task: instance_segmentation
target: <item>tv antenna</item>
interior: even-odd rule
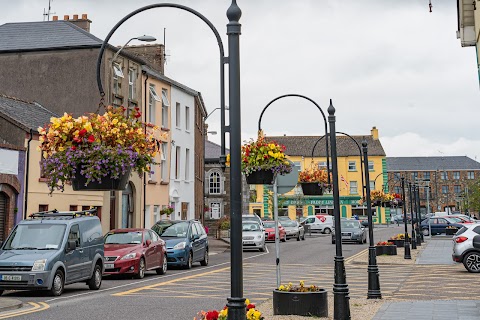
[[[163,56],[164,54],[164,58],[165,64],[166,64],[168,60],[166,60],[168,59],[166,58],[170,56],[170,52],[169,50],[167,54],[166,47],[166,28],[164,28],[164,52]]]
[[[46,12],[44,7],[44,11],[43,16],[43,20],[44,22],[46,18],[48,22],[49,20],[50,22],[50,15],[55,14],[56,14],[55,12],[51,12],[51,2],[54,0],[49,0],[48,9],[49,10]]]

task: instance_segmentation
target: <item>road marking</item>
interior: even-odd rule
[[[350,262],[351,261],[357,257],[364,254],[364,253],[368,252],[369,248],[365,249],[352,256],[349,257],[344,260],[345,262],[345,264],[349,264]]]
[[[132,294],[141,291],[151,289],[162,286],[178,282],[211,274],[222,272],[230,269],[230,267],[220,269],[211,271],[198,274],[184,277],[180,278],[151,285],[133,289],[126,291],[118,293],[113,294],[113,296],[122,296]]]
[[[21,310],[10,312],[0,314],[0,319],[5,319],[13,317],[15,317],[32,313],[39,312],[44,310],[49,309],[50,306],[47,303],[43,302],[36,303],[34,302],[27,302],[33,307],[26,310]]]

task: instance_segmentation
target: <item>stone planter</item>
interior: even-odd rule
[[[120,175],[118,179],[112,179],[109,177],[104,177],[100,182],[96,181],[91,181],[85,186],[87,179],[86,177],[80,174],[80,167],[78,167],[76,171],[75,177],[72,181],[72,187],[74,191],[82,190],[89,191],[100,191],[121,190],[125,190],[130,177],[130,168],[124,175]]]
[[[219,230],[221,229],[217,230],[217,239],[226,238],[230,238],[230,230]]]
[[[305,316],[328,317],[328,310],[327,291],[321,288],[321,291],[313,292],[291,292],[275,290],[273,292],[273,311],[274,315],[294,315]]]
[[[275,175],[273,171],[269,170],[257,170],[259,171],[254,171],[245,177],[248,184],[264,184],[269,185],[273,184]]]
[[[384,245],[380,245],[382,246],[377,246],[375,247],[376,253],[377,256],[382,255],[397,255],[397,246],[395,245],[389,245],[391,246]]]

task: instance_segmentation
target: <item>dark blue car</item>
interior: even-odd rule
[[[166,242],[167,258],[168,266],[180,266],[189,269],[191,268],[194,262],[200,262],[201,266],[206,266],[208,263],[208,239],[204,228],[198,220],[160,220],[151,228]]]
[[[424,235],[429,235],[429,224],[430,226],[432,235],[444,233],[446,233],[446,228],[449,226],[455,227],[459,229],[463,227],[463,225],[459,223],[458,219],[446,217],[433,217],[429,218],[422,221],[420,226],[422,231]]]

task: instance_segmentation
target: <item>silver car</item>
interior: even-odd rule
[[[298,221],[288,220],[283,220],[281,223],[285,230],[287,239],[290,238],[296,238],[298,242],[299,241],[301,240],[305,240],[305,234],[304,227],[297,222]]]
[[[266,250],[265,243],[265,234],[262,228],[259,223],[252,221],[243,221],[242,224],[242,239],[243,249],[259,249],[259,251],[263,252]]]
[[[467,271],[474,273],[480,273],[480,223],[475,223],[473,224],[466,224],[454,235],[453,240],[454,244],[453,249],[452,259],[456,262],[463,264]]]
[[[347,241],[352,241],[361,244],[366,243],[366,234],[365,229],[358,220],[346,219],[341,219],[341,238],[342,242]],[[335,244],[335,228],[331,233],[332,237],[331,240],[332,244]]]

